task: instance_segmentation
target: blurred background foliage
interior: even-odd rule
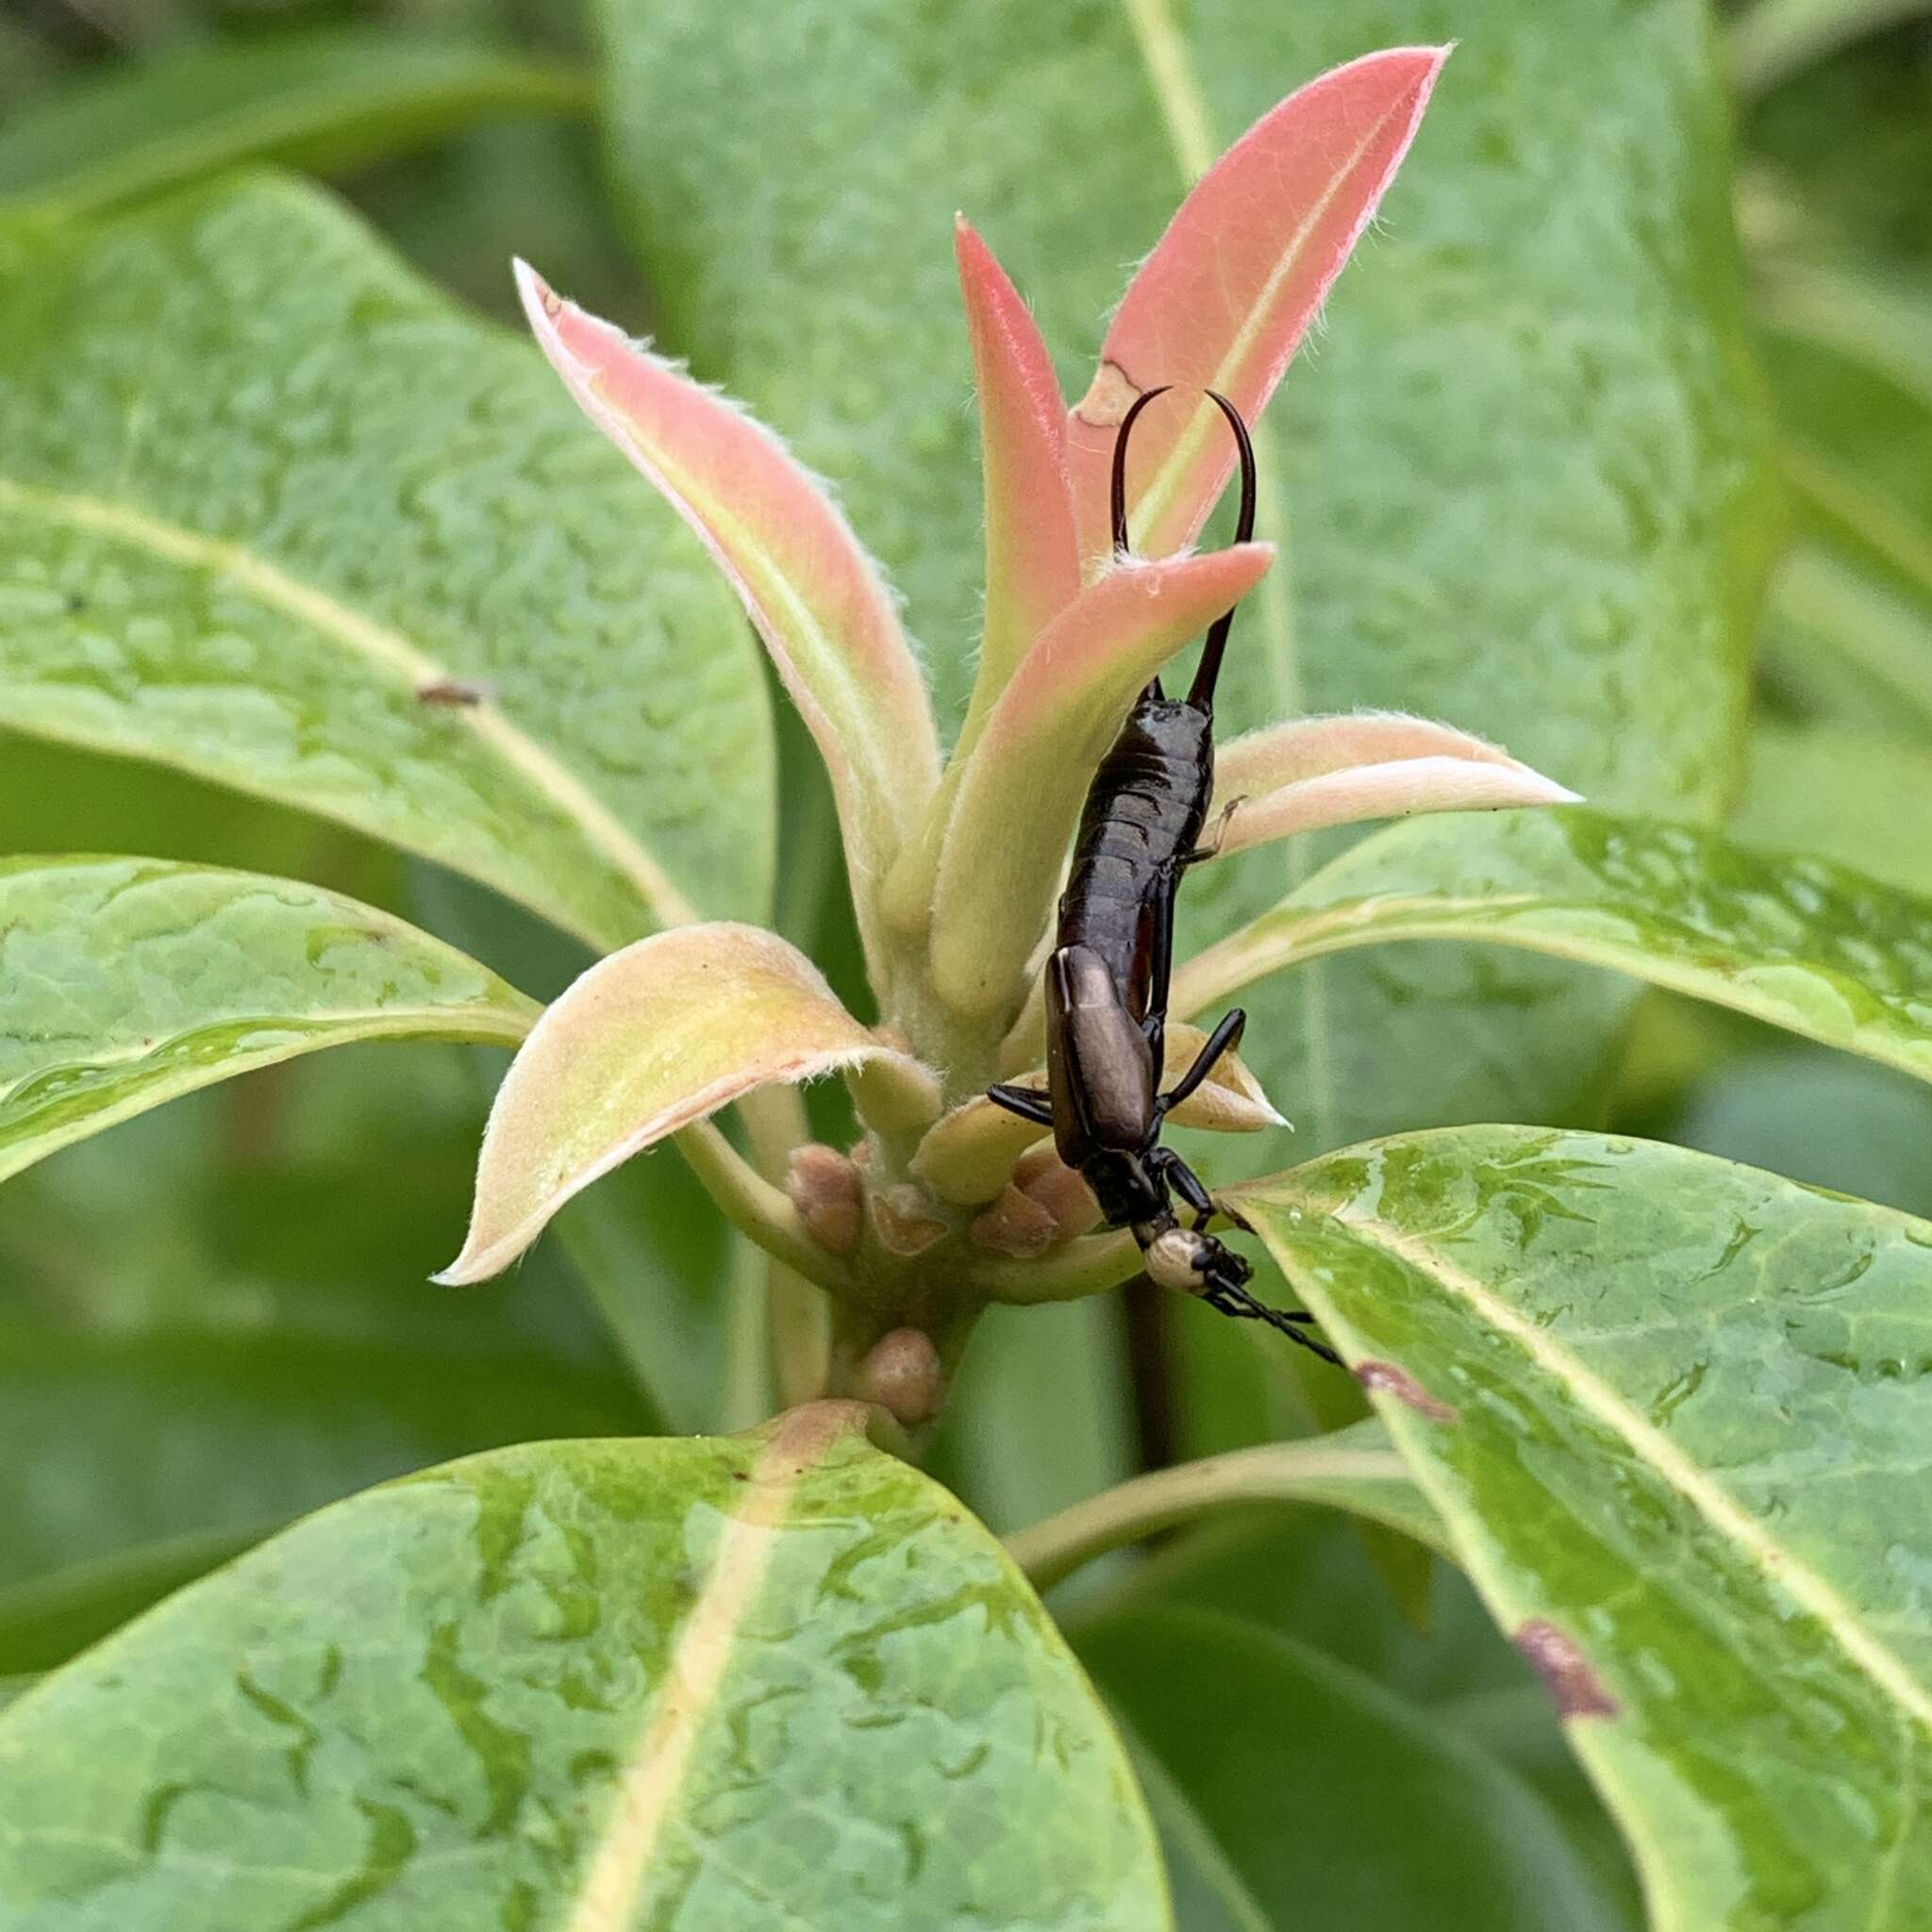
[[[482,1114],[500,1060],[418,1043],[315,1056],[196,1096],[46,1161],[0,1196],[0,1679],[47,1667],[154,1595],[298,1512],[388,1474],[509,1440],[691,1424],[625,1370],[651,1347],[704,1357],[732,1260],[667,1155],[582,1204],[580,1236],[485,1289],[433,1291],[424,1278],[458,1248]],[[1755,0],[1718,20],[1734,82],[1735,206],[1783,488],[1758,644],[1749,755],[1731,823],[1742,840],[1820,851],[1932,892],[1932,9],[1909,0]],[[319,175],[428,278],[488,317],[515,321],[507,258],[523,251],[588,307],[676,340],[677,304],[645,278],[601,170],[595,21],[574,0],[8,0],[0,14],[0,216],[49,204],[71,213],[118,207],[230,163],[267,160]],[[1457,1583],[1332,1522],[1277,1512],[1182,1537],[1124,1583],[1121,1560],[1073,1584],[1072,1613],[1109,1592],[1108,1618],[1206,1605],[1276,1634],[1285,1689],[1333,1664],[1349,1697],[1436,1711],[1469,1746],[1541,1790],[1626,1902],[1624,1862],[1523,1672]],[[1192,1454],[1344,1420],[1349,1396],[1259,1357],[1233,1324],[1190,1324],[1170,1343],[1191,1359],[1171,1388],[1225,1393],[1151,1418],[1149,1375],[1129,1375],[1112,1301],[993,1320],[969,1359],[939,1462],[995,1528],[1010,1528],[1133,1469],[1149,1439]],[[1664,995],[1640,1005],[1610,1084],[1571,1124],[1612,1124],[1932,1215],[1932,1097],[1907,1078]],[[485,958],[541,996],[584,962],[574,949],[430,868],[334,827],[161,772],[0,734],[0,851],[137,850],[310,877],[408,914],[459,941],[496,921]],[[863,1003],[824,787],[807,739],[782,708],[781,926]],[[625,1249],[629,1185],[687,1235],[678,1281]],[[649,1269],[672,1312],[641,1337],[608,1285]],[[850,1133],[830,1089],[811,1098],[827,1139]],[[1378,1560],[1410,1615],[1364,1589]],[[571,1255],[603,1254],[605,1281],[576,1279]]]

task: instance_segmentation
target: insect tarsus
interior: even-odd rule
[[[1158,677],[1145,686],[1096,773],[1085,803],[1045,974],[1048,1091],[1002,1085],[990,1089],[990,1098],[1023,1118],[1052,1128],[1059,1158],[1088,1180],[1108,1225],[1130,1229],[1157,1283],[1198,1295],[1224,1314],[1267,1322],[1329,1361],[1339,1357],[1305,1328],[1311,1316],[1271,1309],[1247,1291],[1251,1264],[1205,1229],[1218,1206],[1196,1174],[1160,1138],[1165,1117],[1195,1091],[1241,1037],[1246,1016],[1239,1008],[1224,1015],[1181,1079],[1162,1091],[1174,902],[1185,867],[1207,855],[1199,846],[1213,784],[1213,698],[1234,613],[1232,607],[1211,625],[1186,699],[1168,699]],[[1237,441],[1241,481],[1236,541],[1253,536],[1257,467],[1246,425],[1226,396],[1208,391]],[[1115,551],[1126,552],[1125,460],[1132,425],[1165,386],[1141,392],[1121,423],[1111,463],[1111,521]],[[1173,1206],[1175,1195],[1194,1217],[1185,1227]]]

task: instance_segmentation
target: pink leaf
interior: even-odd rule
[[[1222,830],[1208,835],[1218,855],[1298,833],[1372,820],[1426,813],[1546,806],[1579,802],[1579,795],[1525,767],[1438,755],[1325,772],[1235,804]]]
[[[496,1274],[525,1250],[567,1200],[625,1160],[764,1084],[802,1082],[839,1069],[863,1069],[870,1079],[937,1095],[930,1074],[909,1057],[887,1046],[843,1008],[809,961],[776,935],[750,925],[718,923],[679,926],[636,942],[589,968],[543,1014],[518,1053],[494,1101],[479,1160],[473,1220],[461,1255],[438,1280],[467,1284]]]
[[[1069,418],[1069,442],[1083,557],[1091,569],[1109,553],[1108,475],[1116,427],[1138,392],[1162,384],[1220,390],[1254,423],[1407,150],[1448,48],[1400,48],[1369,55],[1320,76],[1262,117],[1196,184],[1131,284],[1107,336],[1094,383]],[[1153,558],[1172,554],[1193,541],[1226,479],[1234,458],[1224,427],[1210,407],[1175,401],[1153,405],[1136,428],[1129,479],[1130,530],[1136,551]]]
[[[1529,771],[1501,747],[1443,723],[1401,712],[1364,711],[1352,713],[1303,716],[1240,736],[1216,747],[1215,808],[1217,811],[1236,798],[1253,798],[1282,786],[1354,766],[1441,756]]]
[[[515,271],[526,315],[541,347],[584,411],[689,521],[736,588],[825,760],[839,810],[862,929],[870,930],[872,891],[938,778],[937,739],[924,685],[877,568],[817,481],[755,420],[596,318],[558,296],[521,261]]]
[[[986,592],[982,652],[961,749],[970,749],[984,717],[1034,640],[1080,591],[1080,574],[1065,443],[1065,406],[1048,352],[1028,310],[988,246],[960,216],[956,225],[956,248],[974,358],[981,424],[986,511]]]
[[[932,914],[931,964],[935,985],[944,999],[962,1013],[991,1014],[1019,996],[1028,957],[1043,929],[1084,793],[1137,692],[1181,647],[1250,590],[1274,559],[1271,545],[1247,544],[1210,554],[1117,567],[1079,595],[1035,643],[995,704],[962,774],[940,855]]]

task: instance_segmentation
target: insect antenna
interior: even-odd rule
[[[1119,425],[1113,451],[1110,482],[1110,509],[1113,550],[1116,556],[1129,552],[1129,543],[1125,492],[1125,470],[1127,448],[1132,427],[1142,410],[1157,398],[1168,392],[1170,385],[1162,385],[1140,393]],[[1159,698],[1163,695],[1160,679],[1157,676],[1143,689],[1142,697]]]
[[[1254,533],[1257,503],[1257,471],[1255,456],[1247,426],[1236,407],[1224,395],[1211,390],[1205,392],[1223,414],[1234,435],[1238,448],[1241,480],[1241,493],[1235,538],[1237,543],[1247,542]],[[1210,625],[1187,703],[1193,708],[1211,716],[1214,691],[1234,613],[1232,607]]]

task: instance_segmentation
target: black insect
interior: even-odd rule
[[[1303,1327],[1312,1317],[1271,1309],[1246,1291],[1252,1265],[1204,1229],[1218,1207],[1198,1176],[1160,1138],[1164,1118],[1193,1092],[1241,1037],[1246,1016],[1239,1008],[1224,1017],[1181,1079],[1161,1091],[1174,903],[1185,867],[1212,853],[1199,846],[1213,781],[1213,696],[1234,612],[1231,608],[1211,625],[1187,698],[1167,699],[1158,677],[1143,690],[1096,774],[1083,808],[1069,880],[1059,901],[1056,947],[1045,964],[1048,1091],[1001,1084],[990,1090],[990,1098],[1022,1118],[1052,1127],[1058,1154],[1088,1181],[1108,1225],[1131,1229],[1156,1282],[1196,1294],[1224,1314],[1266,1321],[1330,1361],[1339,1359]],[[1236,437],[1242,483],[1236,541],[1252,536],[1256,504],[1255,454],[1242,416],[1224,395],[1208,391]],[[1164,388],[1140,395],[1119,426],[1111,472],[1112,531],[1116,550],[1126,550],[1125,458],[1133,423]],[[1182,1227],[1172,1204],[1174,1194],[1194,1213],[1192,1228]]]

